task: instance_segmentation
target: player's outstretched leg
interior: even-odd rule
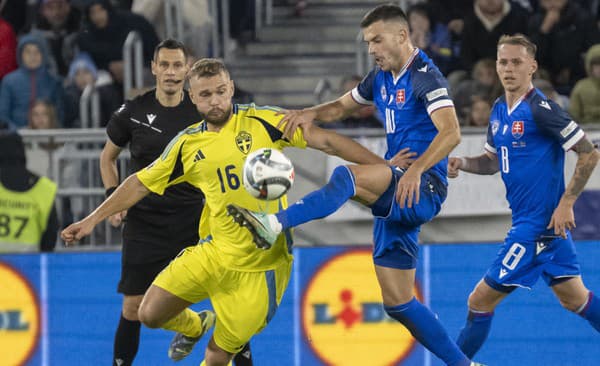
[[[334,170],[327,184],[321,188],[310,193],[287,209],[275,214],[267,214],[250,211],[234,205],[228,205],[228,212],[238,224],[248,228],[253,235],[256,245],[260,248],[269,249],[283,230],[317,219],[325,217],[335,212],[346,202],[356,194],[355,181],[354,175],[347,166],[338,166]]]
[[[190,354],[193,348],[200,338],[204,335],[214,326],[216,318],[215,314],[211,311],[207,310],[203,310],[196,314],[200,317],[201,329],[200,334],[194,337],[187,336],[181,333],[177,333],[171,342],[168,352],[168,355],[172,360],[177,361],[181,360]]]
[[[419,342],[448,365],[453,366],[469,366],[474,364],[460,350],[448,335],[438,319],[432,312],[415,298],[407,303],[394,306],[385,306],[384,309],[388,315],[403,324]]]

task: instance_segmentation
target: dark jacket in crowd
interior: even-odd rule
[[[108,0],[93,0],[88,2],[84,14],[84,27],[78,38],[78,45],[81,51],[84,51],[90,54],[96,65],[100,69],[108,70],[109,62],[123,60],[123,54],[122,47],[130,31],[135,30],[139,32],[143,43],[143,58],[147,67],[153,56],[153,52],[155,47],[159,42],[157,34],[153,27],[146,19],[141,16],[128,11],[116,11]],[[89,18],[89,11],[90,7],[99,3],[108,13],[108,22],[107,26],[101,29],[96,27]]]
[[[529,34],[532,40],[538,46],[537,59],[540,67],[547,69],[554,78],[554,83],[560,93],[568,93],[569,89],[560,89],[566,84],[556,80],[563,69],[570,69],[570,76],[566,85],[571,86],[579,79],[585,76],[585,71],[583,59],[583,54],[594,44],[600,42],[598,31],[591,14],[582,8],[575,1],[568,1],[560,16],[558,23],[546,34],[541,33],[540,28],[545,16],[545,10],[542,9],[531,17],[529,24]]]

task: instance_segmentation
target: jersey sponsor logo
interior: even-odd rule
[[[252,137],[248,132],[244,131],[240,131],[236,137],[235,138],[235,142],[238,148],[242,153],[247,154],[248,154],[251,148],[252,144]]]
[[[544,108],[548,110],[551,110],[551,107],[547,101],[541,101],[539,104],[539,106]]]
[[[446,88],[441,88],[434,90],[426,94],[426,97],[428,101],[431,101],[438,98],[442,96],[447,96],[448,94],[448,92]]]
[[[156,117],[156,115],[154,114],[146,114],[147,119],[149,124],[151,125],[154,121]]]
[[[524,132],[524,122],[522,121],[513,121],[512,124],[512,130],[511,128],[512,135],[515,139],[519,139],[523,136]]]
[[[571,134],[576,128],[577,130],[578,124],[574,121],[572,120],[560,133],[563,138],[565,138]]]
[[[426,63],[422,68],[417,68],[417,71],[422,72],[427,72],[428,67]]]
[[[352,366],[373,365],[396,365],[408,357],[416,343],[408,330],[398,322],[390,318],[384,311],[379,288],[373,269],[371,250],[350,250],[331,258],[316,271],[310,280],[303,295],[301,310],[302,328],[308,344],[323,364]],[[421,297],[417,287],[413,289],[417,298]]]
[[[23,365],[27,364],[27,360],[32,356],[38,342],[40,327],[40,308],[35,294],[26,278],[22,276],[19,272],[6,264],[0,263],[0,282],[3,286],[2,301],[0,301],[0,336],[2,348],[11,352],[2,352],[2,364],[11,365]]]
[[[380,90],[381,97],[384,102],[387,100],[387,91],[385,87],[386,86],[382,86]]]
[[[508,271],[504,268],[500,268],[499,274],[499,278],[501,279],[507,275],[508,273]]]
[[[119,108],[116,113],[120,113],[121,112],[125,109],[126,105],[124,104],[122,104]]]
[[[405,102],[405,89],[400,89],[396,91],[396,96],[395,101],[396,105],[400,108]]]
[[[500,122],[497,120],[495,120],[491,122],[491,127],[492,135],[494,135],[495,136],[499,128]]]

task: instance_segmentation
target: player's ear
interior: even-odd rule
[[[153,60],[155,59],[151,60],[151,69],[152,75],[156,76],[157,74],[156,70],[157,66],[155,60]]]
[[[232,96],[232,98],[235,93],[235,85],[233,80],[230,80],[230,91]]]
[[[535,60],[534,60],[531,66],[531,75],[532,75],[537,71],[538,67],[537,61]]]

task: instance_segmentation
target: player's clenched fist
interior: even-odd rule
[[[90,234],[94,227],[94,224],[89,223],[85,220],[80,221],[70,225],[61,232],[61,237],[65,242],[68,245],[80,240],[84,237]]]
[[[447,173],[449,178],[455,178],[459,175],[459,171],[461,170],[463,162],[463,159],[459,157],[450,157],[448,161],[448,173]]]

